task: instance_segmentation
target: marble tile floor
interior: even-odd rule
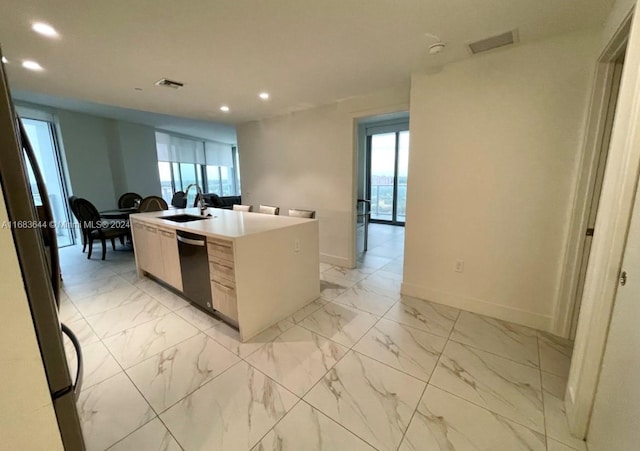
[[[321,264],[321,297],[248,342],[241,344],[236,330],[190,306],[185,300],[149,279],[138,280],[131,252],[110,252],[105,261],[87,259],[78,246],[61,249],[61,264],[64,278],[61,317],[79,336],[85,357],[85,379],[78,405],[88,450],[484,450],[586,450],[585,443],[569,435],[562,401],[571,355],[572,343],[542,332],[400,295],[401,275],[384,268],[389,264],[372,258],[370,266],[351,271]],[[75,368],[75,355],[67,342],[70,368]]]

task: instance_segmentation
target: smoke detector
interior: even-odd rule
[[[435,43],[430,45],[429,48],[429,53],[432,54],[436,54],[440,53],[444,50],[445,46],[446,45],[442,42],[437,42]]]
[[[164,78],[155,82],[156,87],[157,86],[164,87],[174,89],[179,89],[183,87],[185,85],[182,83]]]
[[[437,54],[441,53],[444,49],[445,47],[445,43],[437,36],[433,34],[429,33],[425,33],[425,36],[430,39],[435,40],[435,42],[430,45],[429,46],[429,53],[432,54]]]
[[[476,41],[468,44],[468,47],[471,54],[476,54],[488,51],[518,42],[518,30],[512,30],[507,32]]]

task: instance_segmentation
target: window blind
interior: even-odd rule
[[[233,167],[233,160],[232,145],[213,141],[200,141],[179,137],[161,132],[156,132],[156,141],[158,161],[176,162],[229,167]]]
[[[205,147],[205,159],[207,165],[229,167],[233,167],[232,145],[218,142],[206,141],[204,145]]]
[[[179,137],[160,132],[156,132],[156,141],[158,161],[178,162],[183,163],[205,164],[204,150],[204,146],[203,142]]]

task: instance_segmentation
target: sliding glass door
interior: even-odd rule
[[[61,161],[55,137],[54,124],[47,121],[23,118],[22,120],[29,140],[34,150],[37,162],[44,178],[55,223],[59,225],[56,230],[58,246],[60,247],[73,244],[72,229],[61,225],[70,223],[67,198],[63,175]],[[42,205],[42,200],[37,189],[35,178],[30,171],[30,182],[36,206]]]
[[[401,225],[405,224],[408,164],[409,142],[409,131],[400,129],[395,131],[371,134],[367,137],[367,141],[369,170],[368,197],[371,201],[371,221]]]

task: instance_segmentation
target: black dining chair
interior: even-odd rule
[[[77,198],[75,203],[81,227],[85,231],[88,247],[88,259],[91,259],[93,244],[94,240],[99,239],[102,245],[102,260],[105,260],[106,252],[106,240],[109,239],[111,241],[113,250],[116,251],[115,238],[124,239],[129,233],[129,229],[125,228],[117,228],[105,226],[105,222],[101,219],[99,211],[92,203],[85,199]]]
[[[171,205],[178,208],[186,208],[186,203],[185,192],[183,191],[176,191],[171,200]]]
[[[125,208],[131,208],[135,206],[136,200],[143,200],[142,196],[136,193],[129,192],[120,196],[118,203],[118,208],[122,209]]]
[[[80,231],[83,247],[82,252],[84,253],[86,249],[87,243],[87,239],[85,231],[77,209],[76,202],[79,198],[76,196],[70,196],[68,199],[70,209],[76,220],[77,220],[80,227]]]
[[[168,206],[165,200],[158,196],[148,196],[141,201],[138,211],[139,213],[157,211],[168,210]]]

